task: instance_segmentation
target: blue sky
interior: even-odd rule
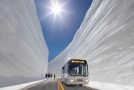
[[[72,40],[76,32],[80,26],[83,20],[87,10],[88,10],[91,4],[92,0],[60,0],[60,4],[62,5],[62,10],[64,10],[61,14],[60,12],[60,17],[58,14],[55,18],[53,13],[52,15],[50,8],[49,10],[48,6],[49,8],[51,5],[49,0],[35,0],[36,7],[39,18],[41,25],[44,37],[48,47],[49,51],[49,61],[51,60],[64,50]]]

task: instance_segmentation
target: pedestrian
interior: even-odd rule
[[[52,72],[50,75],[52,81]]]
[[[45,78],[47,79],[48,75],[46,72]]]
[[[49,73],[49,77],[51,80],[51,73]]]
[[[48,72],[47,77],[49,80],[49,74]]]
[[[54,73],[54,81],[56,76]]]

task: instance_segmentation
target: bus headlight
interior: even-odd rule
[[[74,80],[70,80],[70,82],[74,82]]]
[[[86,80],[84,81],[88,82],[88,80]]]

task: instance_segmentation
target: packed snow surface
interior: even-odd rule
[[[31,87],[39,83],[44,82],[48,82],[44,80],[46,79],[42,80],[34,81],[33,82],[25,83],[17,85],[5,87],[0,88],[0,90],[18,90],[23,89],[27,87]]]
[[[38,18],[33,0],[0,0],[0,87],[18,84],[40,79],[42,79],[47,71],[48,59],[48,50],[45,42],[43,36]]]
[[[82,59],[86,59],[88,61],[89,71],[89,79],[90,81],[94,81],[106,83],[110,83],[122,85],[134,86],[134,0],[93,0],[92,4],[88,11],[87,12],[85,17],[80,27],[75,35],[73,40],[65,50],[53,60],[49,63],[49,72],[53,72],[57,74],[57,75],[61,75],[61,68],[68,60],[68,58]]]
[[[85,85],[93,88],[94,88],[98,90],[134,90],[134,87],[133,86],[129,86],[125,85],[127,86],[122,85],[114,84],[105,83],[92,81],[93,82],[91,82],[87,85]]]

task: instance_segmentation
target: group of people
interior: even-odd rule
[[[56,75],[51,73],[46,73],[45,78],[48,79],[54,79],[55,81]]]

